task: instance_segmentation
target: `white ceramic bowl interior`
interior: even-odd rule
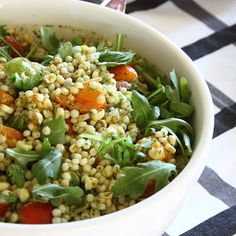
[[[128,35],[126,47],[133,50],[158,66],[163,71],[167,73],[174,68],[178,74],[186,77],[189,81],[190,86],[192,90],[192,101],[196,108],[194,120],[195,139],[194,152],[189,163],[179,176],[163,189],[147,199],[133,206],[117,212],[104,216],[88,220],[54,225],[25,225],[0,223],[1,235],[6,236],[22,235],[23,236],[50,236],[54,235],[61,236],[75,235],[98,236],[124,236],[128,235],[143,236],[161,235],[172,221],[178,212],[186,196],[198,179],[204,167],[206,158],[206,153],[212,136],[213,128],[213,113],[211,97],[205,81],[197,69],[187,55],[176,46],[167,38],[147,25],[127,15],[102,7],[84,2],[73,0],[0,0],[0,24],[40,24],[63,25],[82,28],[83,29],[93,31],[108,37],[114,37],[116,33],[123,33]]]

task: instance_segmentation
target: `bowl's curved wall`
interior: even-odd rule
[[[149,235],[160,235],[166,228],[177,214],[185,196],[196,182],[205,164],[205,155],[211,139],[213,128],[213,112],[210,94],[204,80],[189,58],[179,49],[164,36],[141,22],[121,13],[92,4],[81,2],[74,0],[65,0],[61,1],[55,0],[0,0],[0,24],[38,24],[67,25],[97,32],[108,37],[114,36],[118,32],[124,33],[128,35],[126,46],[154,63],[166,73],[175,67],[178,74],[185,76],[189,81],[192,92],[192,100],[196,108],[194,121],[195,135],[195,143],[194,152],[190,162],[178,177],[162,190],[144,201],[133,206],[115,213],[101,217],[84,221],[53,225],[21,225],[0,223],[1,235],[8,236],[18,235],[31,236],[33,231],[34,236],[47,235],[55,235],[59,236],[70,235],[84,235],[88,236],[101,235],[123,236],[134,234],[137,236]]]

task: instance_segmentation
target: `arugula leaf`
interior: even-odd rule
[[[127,139],[118,137],[116,134],[112,133],[107,134],[106,136],[102,138],[95,135],[92,135],[84,133],[80,135],[80,137],[92,139],[96,141],[97,141],[101,142],[98,148],[97,149],[97,154],[98,156],[112,161],[112,163],[118,164],[121,166],[131,165],[135,163],[139,160],[145,158],[142,158],[146,155],[141,152],[140,152],[138,148],[142,146],[138,144],[133,145],[131,138],[128,137]]]
[[[0,56],[3,57],[8,60],[8,61],[12,59],[12,58],[9,53],[10,46],[4,46],[0,47]]]
[[[74,55],[73,44],[72,46],[71,42],[66,42],[62,44],[61,45],[58,50],[58,52],[60,56],[63,60],[68,56],[72,56]]]
[[[191,135],[193,134],[193,130],[191,125],[189,123],[182,119],[176,118],[169,118],[160,120],[152,121],[151,121],[146,128],[146,130],[151,129],[149,128],[159,129],[163,127],[167,127],[173,131],[173,132],[177,133],[178,129],[181,128],[185,130]],[[145,134],[146,136],[146,132],[145,130]]]
[[[47,50],[49,54],[55,55],[58,51],[58,49],[60,45],[60,41],[56,36],[52,29],[49,27],[41,27],[40,30],[40,34],[42,42],[42,46]]]
[[[44,57],[42,62],[40,63],[45,66],[51,65],[50,64],[50,63],[54,58],[54,56],[50,55],[48,55]]]
[[[17,164],[11,164],[7,171],[8,171],[8,176],[10,176],[13,183],[14,183],[18,186],[16,187],[22,188],[24,186],[25,180],[24,174],[24,170],[21,165]]]
[[[181,102],[171,102],[170,105],[170,109],[183,117],[187,118],[191,115],[194,110],[194,107],[191,105],[187,103]]]
[[[134,117],[138,127],[143,128],[149,123],[152,112],[151,106],[150,105],[146,97],[145,97],[136,91],[134,89],[132,92],[132,96],[131,101],[133,109],[132,113]]]
[[[29,162],[33,162],[41,159],[42,158],[52,150],[51,145],[46,137],[43,141],[42,148],[40,151],[32,151],[26,150],[22,148],[7,148],[5,151],[5,153],[12,157],[16,160],[21,164],[21,166],[25,168]]]
[[[12,82],[13,87],[21,91],[25,91],[30,90],[37,86],[41,83],[41,79],[42,79],[40,74],[35,74],[30,77],[28,77],[24,78],[20,77],[18,73],[16,73],[7,78]]]
[[[122,50],[124,41],[127,36],[123,34],[119,33],[116,35],[116,41],[114,49],[116,51],[121,51]]]
[[[41,155],[41,152],[39,151],[32,151],[26,150],[22,148],[7,148],[5,151],[5,153],[17,160],[23,167],[27,167],[26,166],[29,162],[33,162],[40,159]]]
[[[49,184],[41,185],[37,185],[33,187],[32,193],[33,197],[37,199],[37,197],[48,197],[50,200],[61,199],[66,203],[68,204],[79,205],[82,203],[84,193],[82,189],[79,187],[65,187],[54,184],[48,183]]]
[[[188,101],[191,96],[191,92],[189,88],[187,79],[183,77],[181,77],[179,82],[180,86],[180,91],[181,101],[184,102],[188,102]]]
[[[0,201],[3,200],[7,201],[8,203],[12,203],[16,202],[17,198],[18,197],[14,194],[10,192],[7,194],[0,193]]]
[[[38,163],[33,164],[31,171],[33,176],[37,178],[40,184],[45,184],[47,180],[48,177],[55,179],[57,178],[60,170],[62,158],[62,156],[61,152],[57,149],[54,149],[48,153],[45,157],[37,162]]]
[[[50,143],[53,145],[55,145],[59,143],[64,143],[66,127],[65,121],[63,116],[60,116],[56,119],[47,121],[42,125],[41,130],[45,127],[47,126],[51,129],[51,133],[48,135],[44,135],[41,131],[41,139],[46,138],[48,138]]]
[[[14,128],[15,129],[23,132],[23,131],[27,129],[27,126],[23,117],[21,116],[13,117],[15,116],[10,116],[7,121],[10,127]]]
[[[73,46],[78,46],[82,44],[82,37],[79,35],[78,35],[74,37],[71,42]]]
[[[168,184],[169,177],[174,173],[176,173],[176,169],[175,165],[169,163],[165,163],[158,160],[159,161],[155,160],[144,163],[139,163],[138,166],[140,167],[124,167],[122,170],[123,175],[117,179],[112,187],[112,191],[115,196],[121,196],[128,195],[132,197],[136,198],[140,196],[144,193],[146,187],[149,180],[155,180],[155,193],[161,189]]]
[[[73,186],[79,186],[80,182],[80,174],[78,170],[78,172],[72,171],[70,172],[71,176],[70,185]]]
[[[2,37],[6,35],[5,27],[6,26],[2,25],[0,27],[0,37]]]
[[[115,66],[127,64],[131,62],[135,53],[131,52],[125,52],[115,51],[111,51],[105,50],[107,51],[98,52],[99,56],[99,65],[105,65],[108,67],[115,67]]]

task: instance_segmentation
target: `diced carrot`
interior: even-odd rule
[[[0,104],[10,105],[14,104],[15,100],[15,98],[9,94],[5,92],[0,90]]]
[[[67,129],[67,134],[69,135],[73,135],[74,133],[73,129],[73,125],[70,119],[66,119],[66,123],[69,127],[68,131]]]
[[[48,224],[52,223],[52,218],[53,218],[52,214],[53,206],[49,203],[34,202],[24,205],[20,212],[20,222],[24,224]]]
[[[11,148],[15,147],[17,139],[18,140],[22,140],[24,137],[22,133],[15,129],[4,125],[0,125],[0,135],[1,135],[5,136],[7,140],[6,141],[7,146]]]
[[[104,94],[97,90],[89,88],[89,84],[85,83],[87,84],[84,84],[84,88],[79,90],[78,94],[74,95],[75,100],[77,107],[81,114],[87,113],[93,109],[97,109],[97,110],[105,108],[107,104],[105,98]]]
[[[55,101],[63,107],[69,110],[72,110],[77,107],[75,106],[74,101],[71,101],[69,97],[70,96],[63,95],[61,94],[55,97]]]
[[[9,203],[4,201],[5,202],[0,202],[0,217],[4,217],[9,208]]]
[[[138,75],[134,68],[132,66],[128,65],[122,65],[118,66],[109,68],[109,72],[113,74],[114,74],[114,78],[118,81],[125,80],[123,81],[131,82],[137,79]]]
[[[62,106],[70,110],[75,109],[79,110],[80,113],[83,114],[90,112],[93,109],[97,109],[97,110],[105,108],[107,105],[104,94],[101,92],[97,90],[93,89],[90,88],[88,83],[86,83],[83,88],[78,90],[78,93],[74,95],[74,100],[72,101],[69,96],[61,95],[55,97],[55,101],[61,105]]]

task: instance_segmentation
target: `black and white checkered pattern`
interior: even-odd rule
[[[177,236],[175,235],[194,236],[230,236],[236,233],[236,119],[236,0],[230,0],[138,0],[129,0],[126,12],[132,16],[145,22],[166,35],[189,55],[205,77],[212,95],[215,111],[215,124],[214,135],[207,164],[197,184],[185,203],[180,213],[164,235]],[[100,1],[92,0],[97,3]]]

